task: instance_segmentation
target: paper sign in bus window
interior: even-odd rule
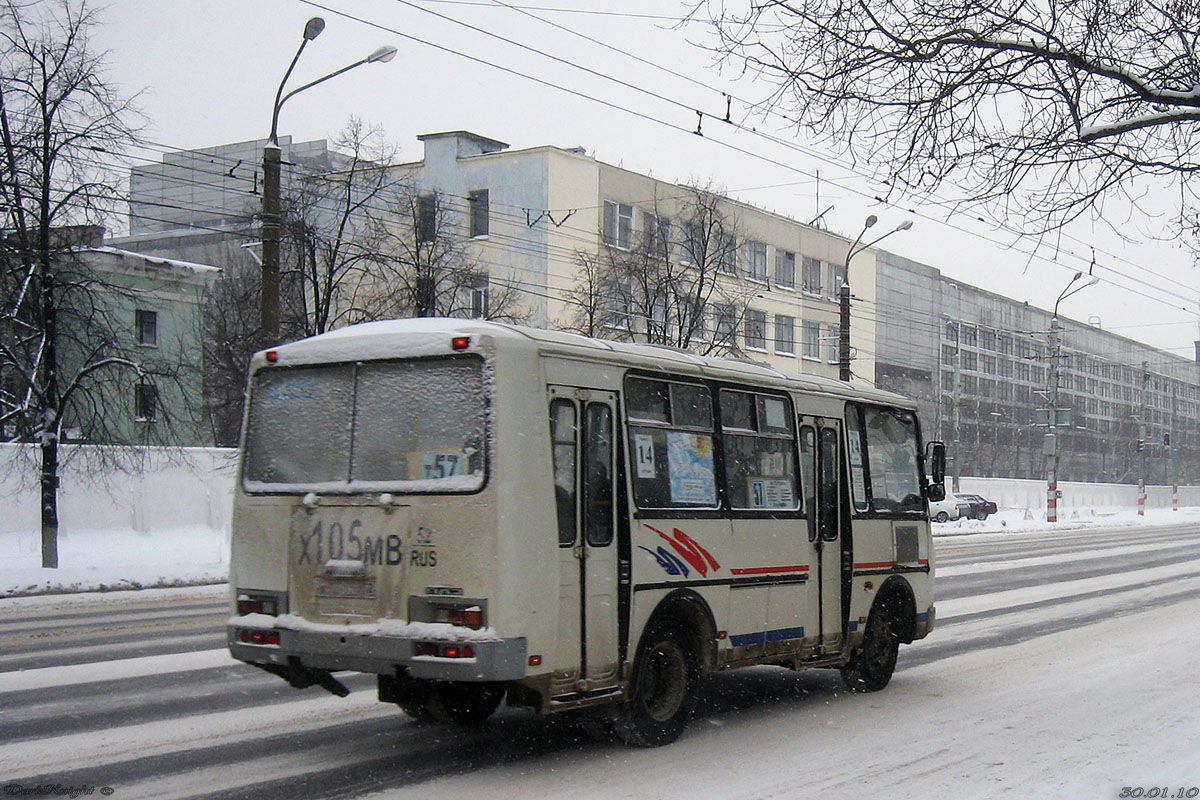
[[[750,478],[748,482],[748,491],[752,508],[795,508],[795,503],[792,488],[790,481],[764,478]]]
[[[634,434],[634,441],[637,475],[638,479],[652,479],[656,477],[656,471],[653,441],[653,436],[646,434]]]
[[[671,498],[672,502],[716,506],[716,493],[711,436],[674,431],[668,431],[666,435]]]
[[[466,474],[466,465],[467,459],[466,455],[460,452],[423,452],[421,456],[421,472],[418,479],[439,479]]]

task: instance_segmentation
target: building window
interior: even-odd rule
[[[838,297],[841,286],[846,283],[846,268],[840,265],[830,264],[829,269],[831,280],[828,290],[830,296],[836,298]]]
[[[822,262],[816,259],[806,256],[802,258],[802,292],[818,295],[822,292]]]
[[[416,230],[418,243],[426,243],[431,242],[435,239],[437,231],[437,196],[432,194],[418,196],[417,221]]]
[[[157,331],[157,312],[148,310],[136,309],[135,318],[137,341],[138,345],[156,346],[158,342]]]
[[[669,218],[649,212],[643,212],[643,235],[647,253],[653,257],[667,261],[670,257],[670,242],[671,222]]]
[[[820,325],[816,322],[806,321],[802,323],[802,356],[807,359],[820,360]]]
[[[490,218],[489,197],[489,190],[483,189],[469,192],[470,214],[470,238],[480,237],[489,235]]]
[[[767,247],[765,243],[754,241],[747,241],[745,250],[746,276],[751,279],[765,282],[767,277]]]
[[[476,275],[472,282],[470,298],[471,308],[471,317],[480,319],[487,318],[489,313],[489,279],[487,275]]]
[[[736,328],[737,314],[735,309],[732,305],[722,304],[714,304],[713,309],[714,327],[714,343],[731,346],[736,345]]]
[[[794,288],[795,284],[795,252],[777,249],[775,263],[775,282],[778,287],[787,288]]]
[[[766,312],[758,310],[747,310],[744,324],[745,332],[746,347],[751,349],[766,350]]]
[[[681,250],[679,257],[680,263],[687,265],[694,265],[700,263],[703,259],[705,250],[703,234],[701,227],[692,222],[683,221],[681,225],[681,240],[680,244]]]
[[[777,314],[775,318],[775,348],[776,352],[790,355],[795,353],[795,320],[792,316]]]
[[[603,230],[603,239],[605,244],[627,250],[632,247],[633,215],[633,206],[605,200],[604,207]]]
[[[840,325],[828,325],[825,339],[826,353],[826,361],[831,364],[840,363]]]
[[[606,281],[602,287],[601,302],[601,325],[629,330],[632,313],[631,302],[631,293],[629,284],[617,281]]]
[[[736,261],[737,249],[735,237],[729,234],[718,233],[715,238],[716,251],[715,256],[716,272],[732,275],[736,275]]]
[[[135,417],[137,421],[153,421],[157,419],[157,389],[152,383],[141,382],[135,385]]]

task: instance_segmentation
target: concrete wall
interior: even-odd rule
[[[65,531],[89,529],[122,529],[146,532],[167,528],[203,525],[216,530],[228,530],[236,465],[236,450],[209,448],[162,449],[108,448],[106,452],[90,446],[63,445],[60,452],[64,461],[60,475],[59,509],[60,527]],[[40,530],[40,524],[35,447],[3,444],[0,451],[0,534]],[[101,466],[105,458],[118,460],[123,468]]]
[[[202,525],[217,530],[228,531],[236,467],[236,451],[231,449],[197,448],[158,450],[128,450],[121,453],[127,465],[140,471],[100,470],[96,447],[65,445],[59,507],[60,521],[64,530],[121,529],[147,533],[158,529]],[[40,526],[34,450],[29,446],[0,444],[0,534],[38,531]],[[1059,502],[1061,519],[1098,511],[1137,508],[1137,487],[1123,484],[1093,484],[1061,482],[1062,496]],[[1044,518],[1046,493],[1044,481],[964,477],[960,479],[961,492],[978,493],[996,502],[1001,509],[1028,509],[1034,518]],[[1172,495],[1170,486],[1149,486],[1147,508],[1171,508]],[[1200,506],[1200,486],[1182,486],[1179,490],[1179,506]]]
[[[1045,518],[1047,485],[1043,480],[961,477],[960,492],[981,495],[997,503],[1000,509],[1028,509],[1035,518]],[[1059,519],[1069,518],[1073,512],[1084,512],[1136,508],[1138,492],[1137,485],[1070,482],[1058,483],[1062,496],[1058,501]],[[1172,508],[1172,486],[1147,486],[1146,508]],[[1180,486],[1178,492],[1179,507],[1200,506],[1200,486]]]

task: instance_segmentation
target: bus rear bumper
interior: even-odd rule
[[[277,629],[278,643],[252,643],[243,641],[243,631],[259,629],[230,624],[227,628],[228,647],[233,658],[259,666],[287,667],[297,665],[311,670],[360,672],[390,675],[403,666],[412,678],[453,681],[509,681],[524,678],[527,659],[525,638],[519,638],[461,642],[425,641],[410,638]]]

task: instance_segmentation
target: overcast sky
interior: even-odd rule
[[[165,149],[192,148],[267,137],[273,97],[309,17],[322,16],[328,25],[322,35],[307,46],[288,87],[295,87],[362,58],[381,45],[395,45],[400,52],[391,63],[366,65],[292,98],[281,113],[280,132],[298,141],[334,137],[352,115],[383,127],[406,161],[421,158],[418,134],[462,128],[518,147],[543,145],[582,146],[598,159],[672,181],[712,182],[744,201],[808,222],[822,212],[829,229],[853,238],[867,214],[877,214],[881,233],[912,217],[914,228],[888,238],[881,247],[936,267],[948,276],[1048,309],[1077,270],[1088,270],[1096,246],[1096,272],[1103,282],[1063,301],[1061,315],[1083,321],[1096,317],[1104,328],[1190,358],[1197,333],[1197,283],[1190,253],[1173,243],[1152,244],[1159,222],[1145,214],[1106,220],[1144,244],[1125,245],[1103,227],[1078,226],[1057,243],[1057,258],[1031,257],[1035,244],[974,220],[968,209],[950,215],[914,198],[889,206],[876,202],[870,183],[778,122],[752,117],[745,104],[766,94],[765,88],[714,66],[712,56],[697,44],[710,36],[703,24],[679,24],[687,5],[674,0],[385,0],[110,0],[95,40],[110,51],[111,76],[128,92],[139,91],[154,148],[143,155],[157,161]],[[725,125],[725,92],[732,96],[731,117],[761,133]],[[1159,191],[1150,186],[1145,203],[1152,207]],[[698,109],[706,114],[697,137]]]

